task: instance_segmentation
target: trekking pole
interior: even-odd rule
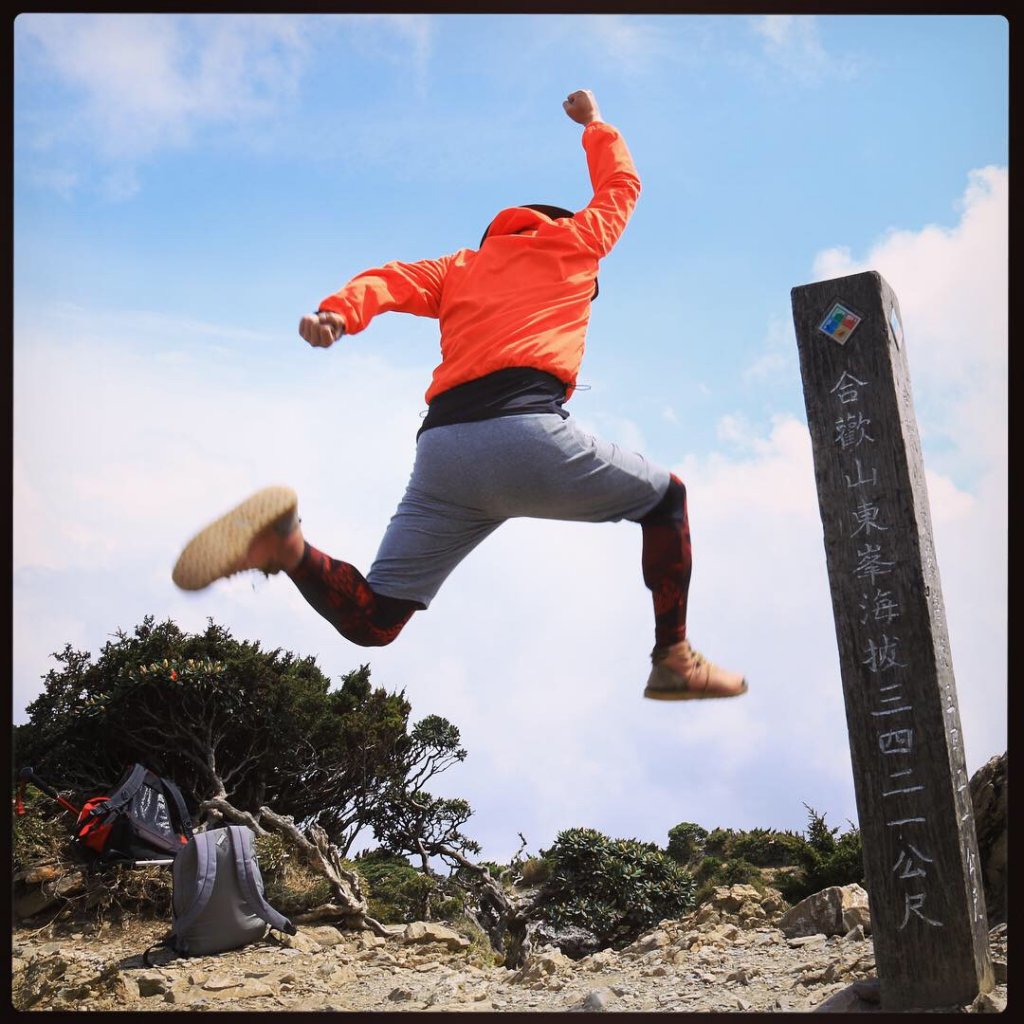
[[[63,797],[54,789],[38,777],[31,767],[24,767],[19,774],[19,785],[16,798],[15,808],[17,815],[21,816],[25,815],[24,800],[24,794],[27,784],[31,782],[35,787],[56,801],[65,809],[78,816],[81,811]]]

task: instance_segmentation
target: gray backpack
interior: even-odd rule
[[[157,948],[170,948],[182,956],[201,956],[234,949],[264,938],[269,927],[294,935],[296,927],[268,903],[264,894],[264,885],[254,852],[252,830],[244,826],[230,825],[196,833],[182,849],[173,862],[173,925],[168,935],[144,953],[144,962],[150,967],[150,954]]]

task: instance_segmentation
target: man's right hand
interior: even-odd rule
[[[601,115],[595,98],[591,90],[577,90],[569,95],[563,103],[563,108],[570,119],[584,126],[595,121],[601,121]]]
[[[313,347],[330,347],[344,332],[344,322],[339,315],[328,311],[322,311],[316,314],[307,315],[302,318],[299,325],[299,335]]]

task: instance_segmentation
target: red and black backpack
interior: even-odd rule
[[[173,859],[193,835],[192,821],[181,792],[171,780],[159,776],[142,765],[136,764],[126,771],[109,796],[96,796],[86,801],[78,815],[73,843],[89,858],[107,861],[137,861],[159,859]]]

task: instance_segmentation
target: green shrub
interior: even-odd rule
[[[709,835],[708,831],[695,823],[683,822],[670,829],[668,833],[669,842],[666,851],[667,855],[681,865],[688,865],[704,853],[706,841]]]
[[[730,856],[740,858],[760,867],[779,867],[801,864],[801,853],[806,841],[790,832],[778,832],[774,830],[756,828],[750,831],[738,833],[731,843]]]
[[[717,827],[707,834],[704,844],[704,855],[716,857],[725,861],[730,856],[732,844],[737,834],[734,830]]]
[[[487,869],[493,881],[497,883],[503,888],[509,888],[516,873],[518,862],[514,861],[510,866],[487,860],[474,861],[474,863]],[[451,880],[456,883],[464,890],[472,891],[478,884],[480,879],[479,873],[459,864],[454,869],[450,876]]]
[[[555,927],[576,926],[592,931],[605,944],[621,948],[662,919],[681,916],[693,906],[694,883],[690,874],[654,845],[631,839],[612,839],[592,829],[578,828],[560,832],[551,850],[542,851],[542,856],[553,863],[553,872],[545,887],[538,905],[544,917]]]
[[[253,843],[254,850],[261,873],[265,880],[280,870],[288,856],[283,837],[274,833],[255,836]]]
[[[541,885],[546,882],[552,877],[554,870],[554,865],[552,861],[543,857],[531,857],[524,862],[521,868],[521,878],[523,886],[534,886]]]
[[[367,883],[370,916],[385,924],[407,923],[418,920],[450,920],[464,913],[464,896],[453,881],[425,874],[414,867],[402,856],[376,849],[361,855],[355,860],[360,873]]]
[[[723,861],[715,857],[705,857],[697,871],[695,876],[699,886],[695,894],[694,905],[699,907],[710,898],[716,888],[740,884],[749,884],[762,894],[765,890],[765,885],[760,868],[741,857]]]
[[[728,886],[732,885],[745,884],[751,885],[763,893],[764,885],[760,869],[756,866],[743,858],[735,858],[726,862],[722,867],[720,874],[721,884]]]
[[[254,842],[257,859],[264,882],[266,897],[273,907],[286,916],[304,913],[332,900],[334,893],[330,882],[305,864],[294,854],[290,854],[282,837],[275,834],[257,836]],[[350,862],[344,862],[346,867],[351,870],[356,866]]]
[[[695,873],[695,880],[699,883],[707,883],[718,877],[721,871],[723,865],[723,861],[717,857],[711,856],[705,856],[702,860]]]
[[[824,888],[855,883],[865,885],[860,831],[852,823],[849,831],[841,834],[838,827],[827,827],[824,816],[806,805],[809,816],[808,838],[799,851],[799,870],[779,881],[779,889],[785,899],[794,904]]]
[[[776,874],[772,883],[789,903],[795,903],[826,887],[854,882],[864,885],[860,831],[851,823],[850,831],[840,834],[840,828],[826,825],[825,816],[806,805],[809,817],[807,835],[761,828],[746,831],[718,828],[707,834],[703,847],[703,856],[694,872],[696,883],[695,904],[699,906],[709,898],[716,887],[748,883],[763,893],[766,879],[761,869],[786,869]],[[670,845],[675,833],[677,851],[689,849],[691,838],[700,834],[699,827],[684,823],[670,832]]]
[[[69,843],[73,833],[74,817],[61,809],[55,802],[32,789],[27,789],[24,798],[24,815],[15,815],[13,819],[12,836],[12,857],[14,870],[19,871],[43,863],[57,862],[70,859]]]
[[[469,939],[470,944],[465,953],[467,961],[474,966],[485,968],[500,966],[504,963],[504,957],[496,952],[488,936],[474,919],[465,913],[458,913],[448,920],[448,924],[455,930]]]

